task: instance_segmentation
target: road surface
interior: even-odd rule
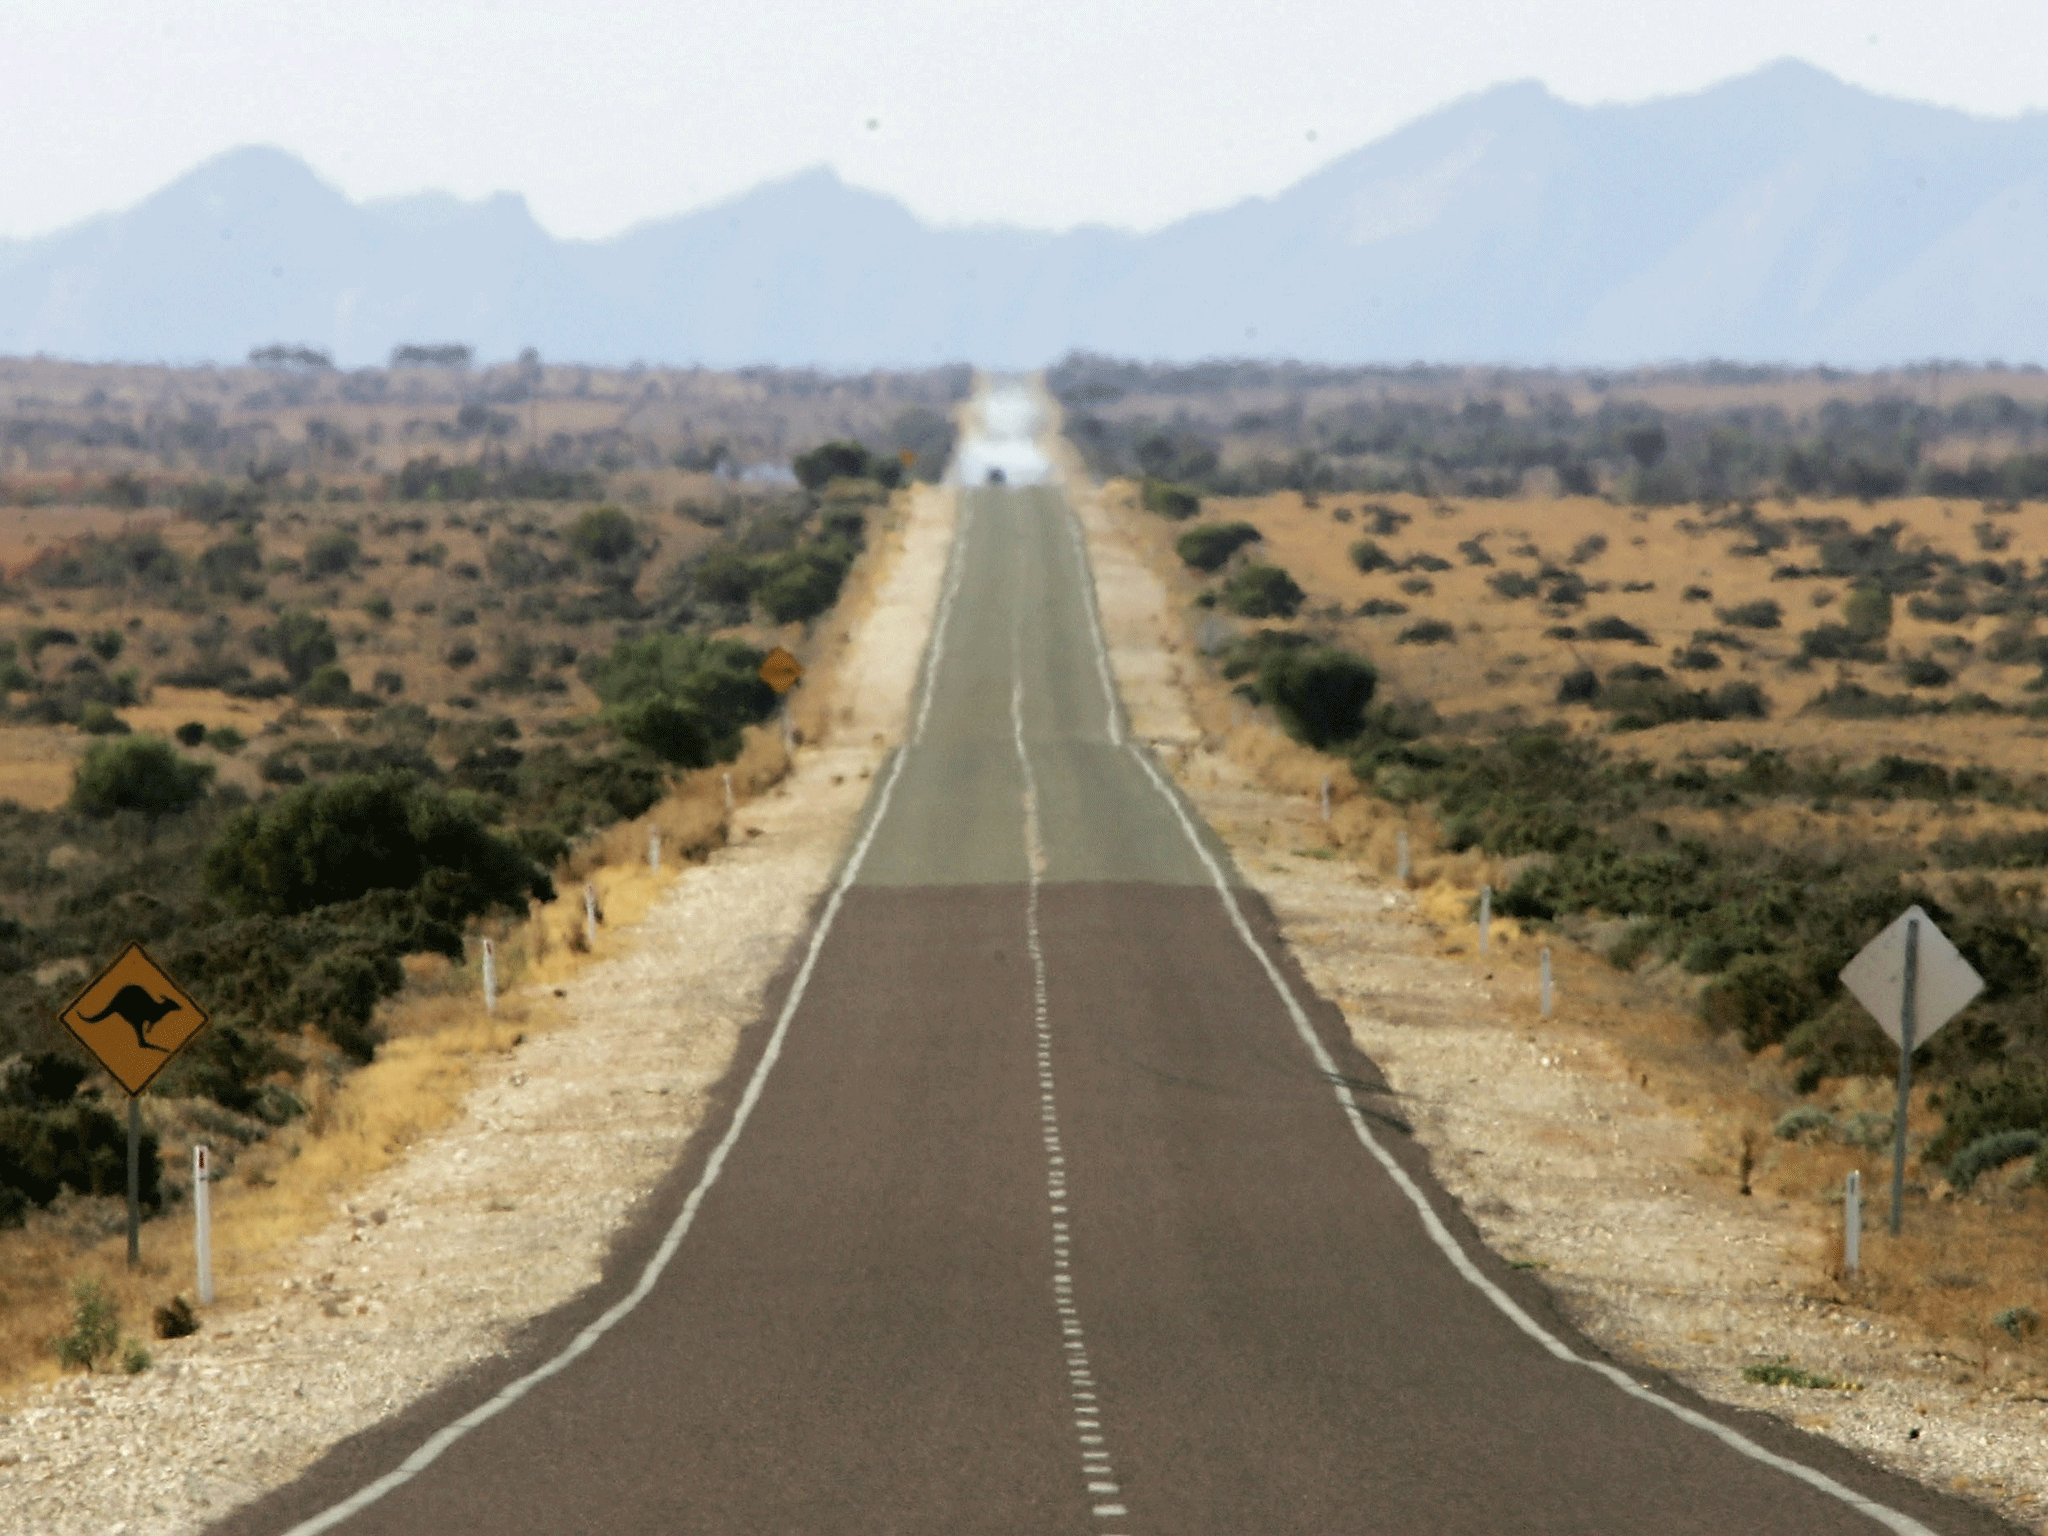
[[[969,489],[911,738],[882,773],[843,874],[743,1048],[720,1107],[592,1295],[540,1321],[508,1356],[342,1446],[298,1481],[219,1524],[221,1536],[742,1533],[1139,1536],[1332,1536],[1336,1533],[1840,1533],[2005,1531],[1993,1517],[1866,1466],[1830,1443],[1699,1401],[1645,1372],[1619,1370],[1561,1320],[1538,1283],[1485,1253],[1389,1113],[1375,1073],[1284,956],[1269,915],[1144,753],[1123,738],[1075,522],[1052,487]]]

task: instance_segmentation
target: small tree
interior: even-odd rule
[[[801,484],[808,490],[817,491],[836,478],[866,478],[872,473],[872,461],[867,448],[854,440],[837,440],[823,444],[795,456],[792,462],[792,470]]]
[[[183,758],[167,740],[151,734],[95,742],[87,748],[76,769],[71,805],[84,814],[103,818],[124,810],[140,812],[152,822],[186,810],[204,795],[215,771],[212,765]]]
[[[607,505],[588,510],[577,518],[568,531],[568,543],[572,556],[587,578],[625,587],[630,586],[637,577],[644,552],[641,534],[631,518],[619,507]]]
[[[303,686],[320,668],[334,664],[338,659],[338,644],[327,620],[304,609],[294,609],[283,614],[262,634],[267,647],[284,666],[294,686]]]

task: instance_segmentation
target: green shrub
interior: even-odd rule
[[[1760,599],[1718,611],[1716,616],[1721,622],[1738,627],[1773,631],[1781,626],[1783,615],[1782,607],[1776,600]]]
[[[204,855],[206,886],[233,908],[244,913],[294,914],[382,891],[417,890],[435,917],[454,922],[496,907],[522,912],[528,899],[552,894],[546,875],[487,828],[480,807],[471,799],[453,796],[400,770],[349,774],[287,790],[270,803],[238,812]]]
[[[794,456],[791,469],[805,490],[818,492],[837,479],[869,479],[891,488],[900,482],[903,466],[899,458],[873,454],[860,442],[842,439],[825,443]]]
[[[73,1307],[71,1329],[52,1340],[52,1347],[63,1367],[80,1368],[89,1373],[113,1355],[119,1344],[119,1319],[114,1299],[98,1279],[80,1279],[72,1287]]]
[[[1938,1160],[1949,1158],[1967,1146],[1996,1134],[2020,1131],[2048,1134],[2048,1074],[2023,1063],[2012,1063],[1984,1075],[1942,1087],[1933,1096],[1934,1106],[1944,1114],[1944,1128],[1928,1146],[1927,1157]]]
[[[1361,572],[1369,574],[1375,571],[1397,569],[1397,563],[1374,539],[1360,539],[1352,545],[1349,552],[1352,562]]]
[[[304,572],[310,578],[330,578],[350,574],[361,559],[361,548],[356,536],[342,529],[330,529],[322,532],[307,543],[302,560]]]
[[[1500,571],[1488,579],[1488,585],[1502,598],[1512,600],[1534,597],[1540,590],[1540,584],[1535,578],[1524,573],[1512,571]]]
[[[1940,663],[1927,656],[1906,658],[1900,665],[1901,676],[1908,686],[1916,688],[1941,688],[1953,682],[1953,674]]]
[[[2043,1146],[2043,1135],[2039,1130],[2024,1129],[1993,1132],[1970,1142],[1950,1160],[1946,1172],[1947,1181],[1958,1191],[1968,1191],[1979,1176],[2015,1161],[2032,1156]]]
[[[1621,641],[1646,646],[1652,643],[1650,635],[1640,628],[1616,616],[1604,616],[1593,620],[1584,628],[1587,639],[1598,641]]]
[[[206,745],[223,755],[234,755],[245,745],[247,738],[235,727],[230,725],[215,728],[207,732],[205,738]]]
[[[1815,1105],[1797,1105],[1780,1116],[1773,1126],[1773,1135],[1779,1140],[1798,1141],[1813,1136],[1828,1136],[1833,1134],[1836,1128],[1834,1116]]]
[[[382,623],[389,623],[395,615],[395,608],[389,596],[383,593],[377,593],[366,599],[362,606],[364,613],[375,622]]]
[[[293,687],[301,687],[321,668],[336,663],[339,653],[338,643],[327,620],[304,609],[292,609],[282,614],[269,626],[257,633],[260,653],[273,656],[283,665]]]
[[[1561,679],[1556,692],[1556,702],[1563,704],[1592,702],[1600,696],[1601,686],[1597,673],[1590,667],[1581,666],[1569,672]]]
[[[1781,1357],[1770,1361],[1743,1367],[1742,1378],[1752,1384],[1768,1386],[1785,1386],[1808,1390],[1832,1390],[1840,1388],[1844,1384],[1835,1378],[1805,1370]]]
[[[298,691],[299,702],[312,707],[346,707],[354,697],[353,685],[349,673],[337,664],[318,668]]]
[[[1456,628],[1448,622],[1434,619],[1424,619],[1402,630],[1396,637],[1396,644],[1409,644],[1426,645],[1456,642]]]
[[[833,607],[851,563],[851,552],[835,544],[819,544],[774,558],[764,566],[754,596],[774,623],[807,622]]]
[[[127,735],[132,729],[109,704],[97,699],[83,703],[79,710],[77,721],[78,728],[85,734],[98,736]]]
[[[587,510],[572,523],[567,533],[567,543],[572,557],[587,576],[606,579],[629,585],[637,572],[643,552],[641,535],[630,517],[619,507],[606,505]]]
[[[1290,735],[1321,751],[1355,738],[1364,728],[1366,710],[1374,695],[1378,674],[1368,660],[1343,651],[1319,647],[1299,647],[1280,650],[1268,656],[1259,670],[1258,692],[1262,702],[1271,703]]]
[[[1893,601],[1891,593],[1882,587],[1865,585],[1854,588],[1844,601],[1842,612],[1843,624],[1857,640],[1867,643],[1881,642],[1889,635],[1892,625]]]
[[[2002,1310],[1992,1318],[1992,1325],[2006,1332],[2017,1341],[2025,1341],[2039,1330],[2040,1318],[2033,1308],[2021,1304]]]
[[[179,745],[189,748],[195,748],[206,742],[207,730],[203,722],[189,721],[176,728],[174,736]]]
[[[70,805],[87,816],[106,817],[121,811],[136,811],[153,822],[188,809],[204,796],[214,774],[213,765],[182,758],[165,738],[142,734],[121,740],[96,742],[87,747],[75,771]]]
[[[1814,1009],[1818,1001],[1812,987],[1777,959],[1753,955],[1743,958],[1701,991],[1699,1006],[1704,1021],[1718,1033],[1736,1032],[1747,1050],[1754,1052],[1785,1039]]]
[[[1222,602],[1231,611],[1247,618],[1292,617],[1306,599],[1306,594],[1285,570],[1277,566],[1253,563],[1245,565],[1227,580],[1222,591]]]
[[[1176,551],[1187,566],[1211,573],[1221,569],[1238,549],[1261,539],[1260,531],[1249,522],[1238,521],[1233,523],[1204,525],[1189,530],[1176,540]]]
[[[701,767],[737,756],[743,726],[765,719],[776,709],[777,695],[757,676],[763,653],[740,642],[682,634],[651,636],[619,643],[609,655],[586,665],[589,682],[607,706],[607,716],[620,735],[678,767]]]
[[[1141,503],[1145,509],[1177,521],[1189,520],[1199,514],[1201,505],[1199,497],[1194,491],[1149,474],[1141,483]]]

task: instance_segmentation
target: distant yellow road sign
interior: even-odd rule
[[[765,657],[758,674],[777,694],[784,694],[802,678],[804,670],[800,662],[783,647],[778,646]]]
[[[60,1020],[131,1095],[139,1094],[204,1027],[210,1016],[163,971],[138,943],[132,943],[59,1014]]]

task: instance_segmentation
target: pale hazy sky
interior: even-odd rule
[[[514,189],[556,235],[592,237],[717,200],[802,167],[827,162],[849,181],[896,195],[928,221],[1155,227],[1189,212],[1280,189],[1327,161],[1447,102],[1504,81],[1535,78],[1573,102],[1630,101],[1690,91],[1783,57],[1798,57],[1871,90],[1999,117],[2048,108],[2048,4],[2041,0],[1175,0],[862,0],[858,5],[796,0],[348,0],[0,0],[0,237],[34,235],[137,200],[216,152],[252,142],[286,147],[356,198],[438,188],[469,196]]]

